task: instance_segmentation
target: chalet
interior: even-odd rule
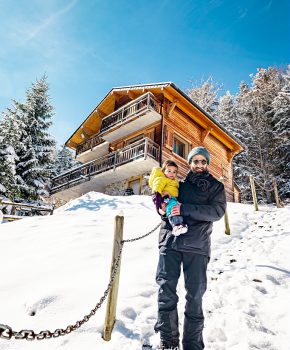
[[[209,170],[218,179],[222,177],[225,184],[228,201],[235,201],[236,196],[233,177],[232,158],[244,149],[240,142],[207,113],[201,108],[172,82],[128,86],[113,88],[94,109],[67,141],[65,145],[76,151],[76,159],[83,164],[54,177],[52,181],[51,194],[60,199],[67,201],[90,191],[97,191],[114,195],[122,195],[130,192],[136,194],[149,194],[148,181],[148,176],[153,166],[159,166],[167,159],[174,159],[179,166],[179,174],[182,179],[188,171],[187,155],[193,147],[201,145],[209,149],[212,159]]]

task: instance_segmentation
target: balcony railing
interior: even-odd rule
[[[150,157],[157,161],[159,160],[159,154],[160,150],[158,145],[149,138],[143,138],[143,139],[131,144],[120,150],[111,153],[66,172],[52,179],[51,194],[55,193],[74,186],[82,182],[89,181],[91,177],[123,165],[138,159]]]
[[[97,134],[88,139],[88,140],[77,146],[76,152],[76,156],[77,156],[82,153],[88,150],[92,150],[94,147],[99,145],[105,141]]]
[[[154,110],[160,114],[160,104],[151,92],[148,92],[138,98],[127,104],[111,114],[103,118],[100,131],[100,134],[105,132],[114,127],[123,123],[131,118],[144,114],[144,111],[149,110]]]

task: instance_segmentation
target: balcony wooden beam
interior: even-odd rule
[[[93,135],[95,132],[91,129],[86,126],[82,125],[81,130],[82,128],[82,132],[85,137],[89,137]]]
[[[69,140],[67,144],[71,147],[76,149],[78,145],[78,144],[70,140]]]
[[[130,99],[133,100],[137,98],[139,96],[133,92],[129,90],[127,90],[127,93]]]
[[[97,108],[95,111],[99,117],[100,116],[102,118],[106,116],[107,114],[103,112],[100,108]]]
[[[207,127],[206,129],[202,131],[201,136],[201,140],[203,143],[208,136],[212,130],[212,127]]]
[[[174,101],[169,104],[168,118],[169,117],[171,116],[171,114],[175,108],[176,106],[179,101],[176,99]]]
[[[227,154],[227,158],[228,162],[231,162],[236,153],[235,151],[228,151]]]

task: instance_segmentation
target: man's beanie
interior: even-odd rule
[[[201,155],[205,157],[207,160],[208,164],[210,164],[210,155],[207,149],[204,147],[199,146],[192,149],[188,155],[188,163],[190,164],[193,157],[197,155]]]

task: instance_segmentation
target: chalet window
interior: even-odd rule
[[[173,152],[175,153],[181,157],[185,159],[187,158],[188,152],[188,143],[184,140],[178,136],[174,135],[173,140]]]
[[[144,136],[145,135],[141,134],[139,135],[127,140],[126,143],[126,145],[129,145],[144,138]]]

